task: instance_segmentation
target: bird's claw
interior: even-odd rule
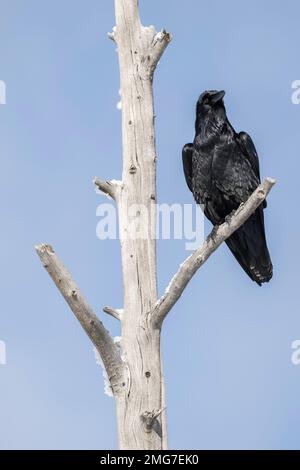
[[[209,238],[213,240],[213,242],[217,233],[218,227],[220,226],[216,225],[215,225],[212,230],[209,236]]]
[[[229,224],[231,220],[235,213],[234,209],[233,211],[226,216],[225,217],[224,221],[228,224]]]

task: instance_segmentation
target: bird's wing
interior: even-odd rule
[[[236,142],[226,143],[215,148],[212,167],[212,179],[215,186],[219,191],[222,200],[220,205],[225,208],[233,210],[237,208],[239,204],[246,201],[259,184],[259,179],[256,172],[253,168],[249,158],[245,158],[245,154]]]
[[[192,184],[192,159],[194,148],[193,144],[189,143],[185,145],[184,146],[182,150],[182,158],[184,173],[186,181],[187,184],[191,192],[193,191]]]
[[[259,161],[256,149],[254,144],[250,136],[245,132],[240,132],[237,136],[237,141],[240,146],[241,149],[243,154],[247,157],[251,165],[253,170],[260,181],[260,176]]]
[[[259,181],[260,183],[260,172],[258,155],[254,144],[250,136],[250,135],[245,132],[240,132],[237,136],[237,141],[241,148],[242,152],[246,157],[250,163],[253,170]],[[266,199],[263,203],[263,208],[267,207],[267,202]]]

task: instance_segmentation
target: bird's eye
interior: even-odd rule
[[[205,105],[209,104],[209,98],[207,97],[205,98],[204,98],[203,102]]]

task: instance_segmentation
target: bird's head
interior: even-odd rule
[[[204,91],[200,96],[197,102],[196,111],[196,129],[198,128],[202,120],[206,119],[210,119],[217,115],[225,117],[226,115],[224,103],[223,98],[225,94],[225,91],[210,90],[208,91]]]

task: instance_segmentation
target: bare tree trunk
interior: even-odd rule
[[[162,396],[162,377],[160,363],[160,329],[155,329],[148,321],[148,312],[152,310],[157,300],[156,261],[156,157],[152,81],[154,69],[161,54],[170,39],[169,35],[164,32],[157,34],[153,27],[147,28],[141,25],[138,13],[138,2],[134,0],[115,0],[116,26],[113,35],[118,47],[121,85],[123,152],[123,180],[117,195],[119,214],[124,291],[124,314],[122,318],[122,349],[126,361],[128,378],[125,390],[117,396],[119,439],[121,448],[150,449],[162,449],[162,428],[161,424]]]
[[[120,320],[122,332],[121,354],[102,324],[95,315],[68,272],[50,246],[44,244],[36,247],[43,264],[101,356],[116,400],[119,441],[121,449],[161,450],[167,448],[167,434],[163,377],[160,354],[160,336],[163,320],[174,305],[195,273],[226,238],[230,236],[255,210],[261,204],[274,184],[274,180],[267,179],[240,208],[209,236],[205,243],[184,262],[161,298],[157,300],[156,259],[156,158],[152,81],[156,66],[171,37],[165,30],[157,33],[153,26],[145,27],[140,24],[137,0],[115,0],[116,26],[109,35],[117,44],[119,56],[122,108],[123,168],[122,182],[104,181],[98,178],[94,180],[97,187],[114,199],[118,206],[124,291],[124,308],[120,311],[107,307],[103,310]]]

